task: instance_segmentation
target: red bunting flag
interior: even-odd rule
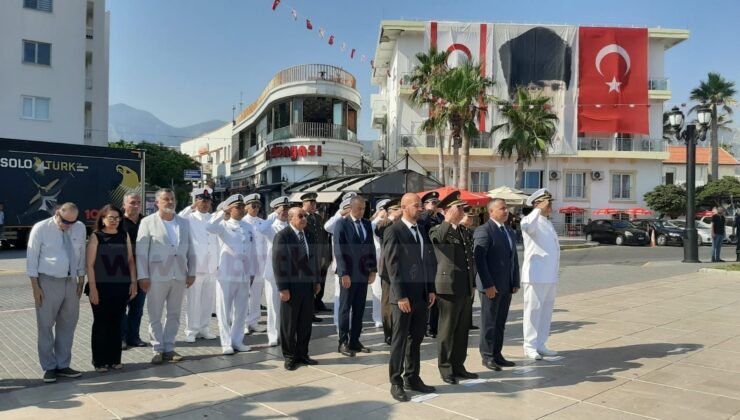
[[[356,51],[357,50],[353,48],[351,51],[350,58],[353,59],[355,55]]]
[[[308,19],[306,19],[306,27],[308,30],[312,30],[313,28],[313,26],[310,20]]]
[[[328,42],[329,45],[333,45],[334,43],[334,35],[330,35]]]
[[[278,6],[279,5],[281,0],[274,0],[272,7],[272,10],[275,11]]]

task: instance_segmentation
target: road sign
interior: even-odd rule
[[[200,181],[202,178],[202,174],[200,169],[195,169],[193,170],[184,170],[184,172],[183,177],[185,181]]]

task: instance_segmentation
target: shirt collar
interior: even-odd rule
[[[296,235],[299,235],[300,232],[303,232],[297,229],[291,224],[289,224],[289,225]]]
[[[401,219],[403,223],[407,226],[407,228],[411,229],[413,225],[414,226],[418,226],[418,224],[413,224],[404,218],[402,217]]]
[[[489,219],[492,221],[496,224],[499,229],[504,225],[500,223],[494,219]]]

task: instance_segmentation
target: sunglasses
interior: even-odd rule
[[[121,217],[110,216],[106,216],[105,219],[109,221],[120,221],[121,219]]]
[[[77,219],[73,220],[74,221],[69,221],[60,216],[60,221],[61,219],[62,224],[68,225],[72,225],[76,223],[77,221]]]
[[[251,208],[255,209],[260,208],[261,208],[261,204],[256,203],[252,203],[254,204],[251,204]]]
[[[305,214],[299,214],[296,216],[300,219],[303,219],[307,217]]]

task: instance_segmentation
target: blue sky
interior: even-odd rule
[[[245,106],[253,101],[277,71],[297,64],[324,63],[342,67],[355,75],[363,101],[359,132],[360,140],[376,140],[378,132],[370,128],[369,96],[378,89],[371,85],[369,64],[347,59],[350,47],[373,58],[380,22],[384,19],[440,20],[589,25],[627,25],[687,29],[691,31],[690,39],[669,50],[666,56],[665,71],[670,80],[674,98],[666,106],[688,102],[689,91],[710,71],[717,71],[740,86],[740,2],[732,0],[693,1],[635,0],[604,1],[590,0],[509,1],[461,0],[344,0],[283,0],[276,13],[271,10],[272,0],[107,0],[107,6],[111,13],[110,50],[110,104],[123,103],[149,111],[173,126],[184,126],[212,119],[231,120],[232,105],[238,106],[241,91]],[[289,14],[294,7],[300,15],[311,17],[314,31],[306,30],[304,21],[294,22]],[[320,26],[337,37],[337,43],[331,48],[316,33]],[[338,46],[344,40],[348,46],[347,52],[341,54]]]

